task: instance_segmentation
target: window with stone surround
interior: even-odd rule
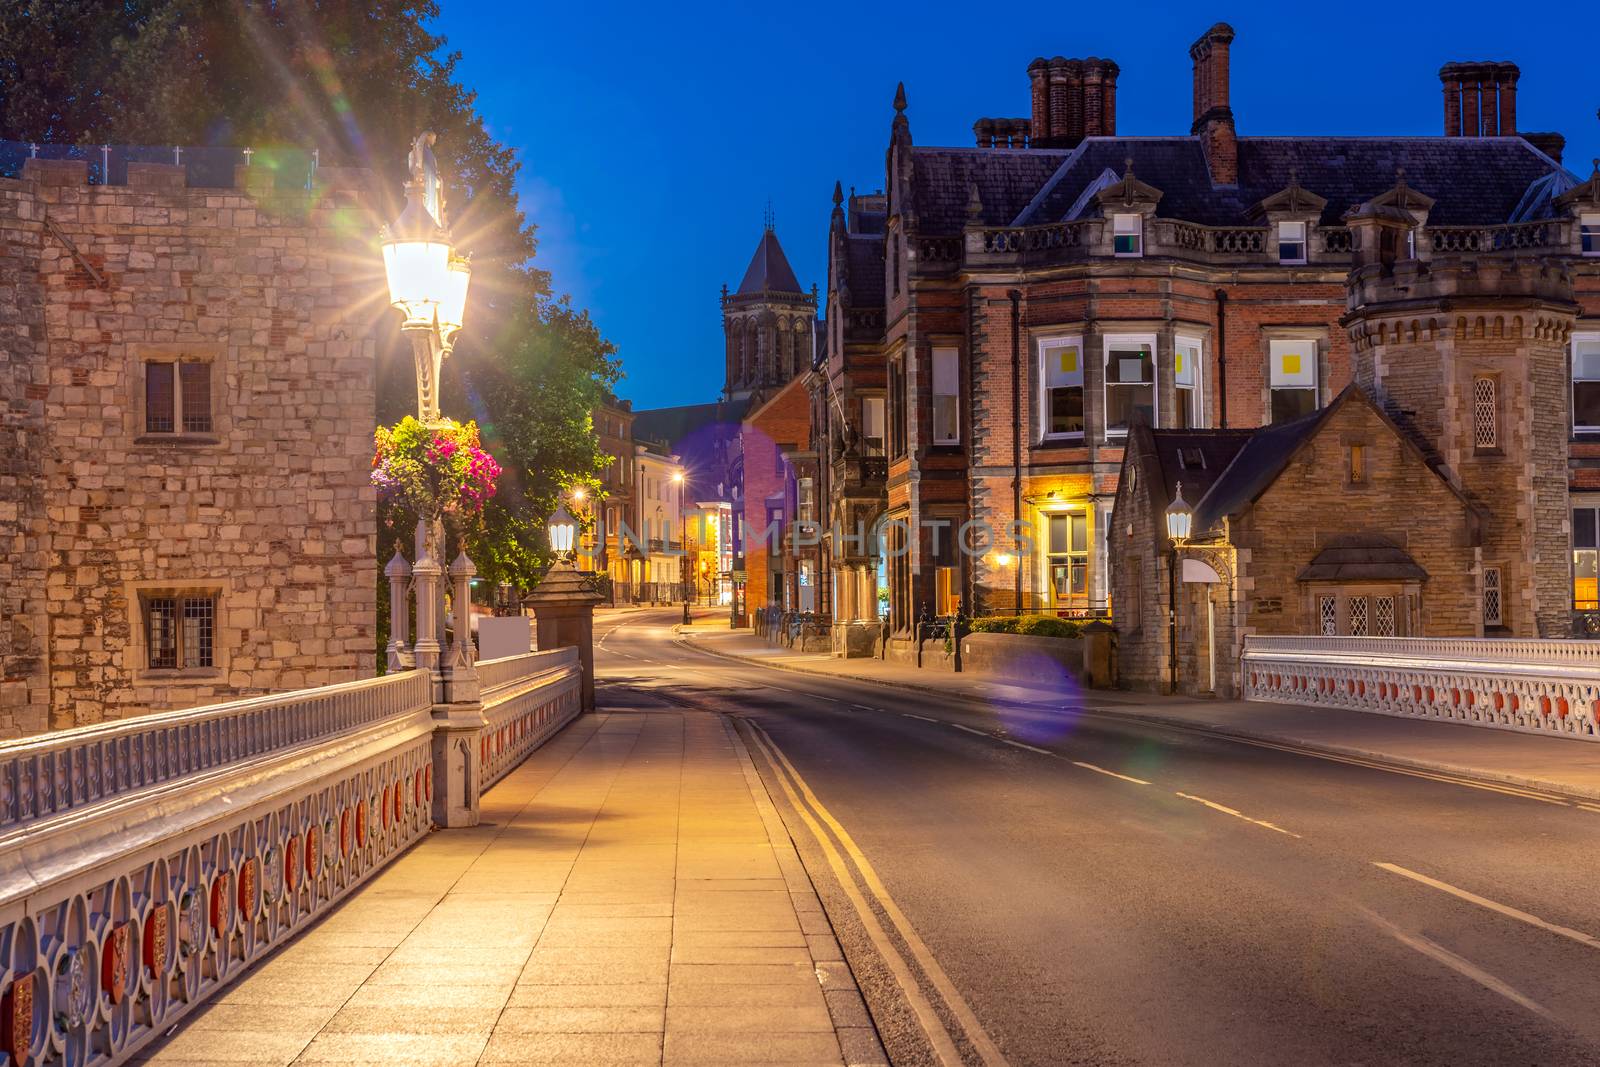
[[[1503,625],[1502,573],[1500,567],[1483,567],[1482,578],[1483,608],[1483,626],[1488,627],[1498,627]]]
[[[1174,355],[1174,383],[1176,395],[1176,409],[1177,425],[1181,428],[1203,428],[1206,424],[1204,405],[1202,375],[1202,345],[1199,339],[1180,337],[1175,338]]]
[[[1600,611],[1600,593],[1597,588],[1597,559],[1600,553],[1600,508],[1590,504],[1572,507],[1572,561],[1573,609],[1579,611]]]
[[[889,365],[889,383],[890,387],[889,412],[890,455],[897,458],[906,455],[908,445],[907,404],[907,383],[904,362],[897,360]]]
[[[932,357],[932,386],[933,444],[958,444],[960,440],[959,419],[959,352],[957,348],[933,348]]]
[[[885,398],[881,396],[869,396],[862,399],[861,449],[864,456],[883,456],[885,452]]]
[[[1080,609],[1088,607],[1088,516],[1083,510],[1063,513],[1048,513],[1044,515],[1047,525],[1047,562],[1051,609],[1056,610]]]
[[[1107,437],[1125,436],[1136,415],[1141,416],[1149,426],[1157,426],[1158,407],[1155,389],[1155,337],[1151,335],[1109,335],[1104,339],[1105,381],[1105,433]]]
[[[1573,427],[1575,433],[1600,434],[1600,333],[1573,334],[1571,360]]]
[[[1039,344],[1041,373],[1040,420],[1043,439],[1081,439],[1084,432],[1084,363],[1082,355],[1082,338],[1077,336],[1040,339]]]
[[[1581,248],[1583,256],[1600,256],[1600,213],[1585,213],[1581,215],[1580,226]]]
[[[136,676],[166,678],[214,678],[225,666],[226,653],[222,611],[225,590],[220,583],[175,584],[170,582],[133,582],[129,596],[133,627],[126,662]]]
[[[1490,375],[1480,375],[1473,378],[1472,393],[1472,418],[1474,451],[1491,452],[1499,450],[1498,429],[1498,383],[1496,378]]]
[[[1138,214],[1115,214],[1113,220],[1114,255],[1121,257],[1142,257],[1142,216]]]
[[[1277,224],[1279,262],[1283,264],[1304,264],[1306,260],[1306,223],[1302,221],[1284,221]]]
[[[1290,421],[1316,411],[1318,407],[1318,358],[1316,341],[1308,339],[1269,340],[1270,422],[1275,423]]]
[[[224,428],[218,401],[221,350],[214,345],[150,344],[133,346],[129,366],[132,397],[127,409],[132,436],[152,442],[215,444]]]

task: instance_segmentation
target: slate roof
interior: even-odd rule
[[[633,433],[635,440],[659,442],[672,446],[680,446],[687,438],[707,428],[721,424],[731,427],[734,433],[746,413],[749,401],[745,398],[737,401],[725,401],[639,411],[634,414]]]
[[[741,295],[757,295],[763,292],[804,294],[799,283],[782,249],[774,230],[766,229],[737,291]]]
[[[1174,498],[1176,485],[1181,482],[1185,499],[1192,506],[1201,499],[1246,445],[1254,431],[1249,429],[1216,429],[1212,430],[1150,430],[1152,448],[1163,482],[1163,507]]]
[[[1428,221],[1435,225],[1475,225],[1549,216],[1551,197],[1577,180],[1522,138],[1370,137],[1243,137],[1238,140],[1239,184],[1227,187],[1213,186],[1198,137],[1093,137],[1068,150],[914,148],[914,201],[920,233],[938,235],[959,233],[966,221],[969,181],[976,180],[987,226],[1032,225],[1063,220],[1088,187],[1108,170],[1121,177],[1131,157],[1136,177],[1162,191],[1156,215],[1210,225],[1248,225],[1247,209],[1288,186],[1292,172],[1302,187],[1328,200],[1320,222],[1335,226],[1348,209],[1392,189],[1403,166],[1407,185],[1436,200]],[[1542,185],[1527,204],[1531,186],[1553,175],[1561,176]],[[1084,210],[1096,211],[1091,199]]]
[[[1324,420],[1339,405],[1339,399],[1320,410],[1292,421],[1265,426],[1251,432],[1247,441],[1199,500],[1187,496],[1194,508],[1193,531],[1197,536],[1218,526],[1223,518],[1237,514],[1250,504],[1275,481],[1302,444],[1316,433]]]
[[[1426,580],[1429,575],[1407,552],[1390,539],[1374,534],[1357,534],[1331,538],[1325,546],[1297,576],[1299,581]]]

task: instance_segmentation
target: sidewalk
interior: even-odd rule
[[[825,654],[802,654],[769,645],[748,631],[684,630],[682,636],[704,650],[780,668],[942,694],[955,693],[972,700],[1059,711],[1066,703],[1102,714],[1149,721],[1326,753],[1600,800],[1600,743],[1337,709],[1259,702],[1203,700],[1146,693],[1080,689],[1073,683],[1019,680],[1002,683],[989,678],[869,659],[836,659]]]
[[[289,943],[141,1061],[153,1064],[536,1064],[887,1063],[825,915],[744,747],[726,718],[663,706],[585,715],[483,797],[483,825],[431,834],[306,934]]]

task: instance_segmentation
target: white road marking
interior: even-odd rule
[[[1359,909],[1368,919],[1405,945],[1470,979],[1491,991],[1548,1020],[1555,1021],[1554,1014],[1481,968],[1424,936],[1407,933],[1385,919],[1363,908]]]
[[[1024,749],[1038,754],[1050,756],[1055,754],[1049,750],[1007,738],[994,738],[1013,747]]]
[[[945,724],[962,731],[992,740],[998,740],[1000,739],[985,731],[960,724],[947,722]]]
[[[851,704],[850,707],[857,710],[872,712],[878,711],[879,709],[857,704]]]
[[[1073,761],[1073,765],[1099,773],[1136,784],[1145,785],[1152,784],[1148,781],[1122,774],[1085,762]]]
[[[1470,892],[1391,863],[1374,861],[1375,866],[1410,879],[1490,910],[1577,942],[1591,948],[1600,949],[1600,939],[1580,931],[1554,924],[1521,910],[1493,901]]]
[[[1200,797],[1176,791],[1177,796],[1197,802],[1212,809],[1265,828],[1297,838],[1301,836],[1269,822],[1249,817],[1236,810]]]
[[[899,713],[904,717],[911,718],[931,723],[939,723],[942,721],[936,719],[911,713],[903,713]]]

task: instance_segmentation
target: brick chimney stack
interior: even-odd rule
[[[1516,134],[1516,92],[1521,70],[1512,62],[1468,62],[1447,64],[1439,69],[1444,101],[1444,132],[1447,137],[1512,136]]]
[[[1200,138],[1213,183],[1219,185],[1236,185],[1238,181],[1237,138],[1229,99],[1229,67],[1231,43],[1235,35],[1233,28],[1225,23],[1216,23],[1190,47],[1193,64],[1194,118],[1191,133]]]
[[[1067,59],[1059,56],[1052,59],[1036,58],[1028,67],[1032,103],[1031,142],[1034,147],[1051,148],[1073,147],[1088,136],[1115,136],[1116,84],[1120,69],[1114,61],[1097,58]]]

